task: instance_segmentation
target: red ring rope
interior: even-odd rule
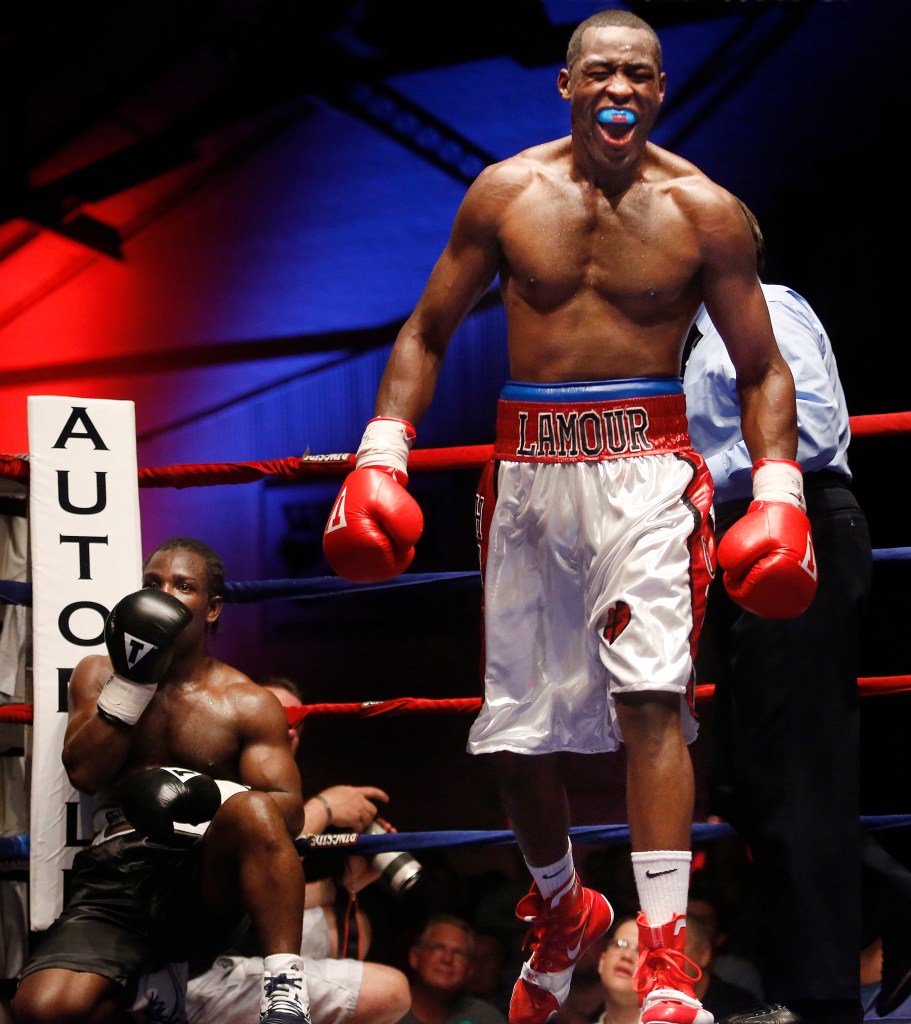
[[[139,472],[139,486],[164,487],[181,487],[251,482],[270,475],[289,480],[340,476],[354,465],[353,453],[340,453],[335,455],[293,457],[275,460],[235,463],[220,463],[141,468]],[[329,714],[354,714],[364,717],[390,713],[472,711],[480,706],[480,698],[436,700],[398,698],[393,700],[352,704],[317,704],[287,709],[290,724],[295,724],[310,715]],[[480,467],[492,456],[493,445],[477,445],[438,449],[416,449],[410,453],[409,467],[416,470],[432,471]],[[852,437],[870,437],[911,433],[911,411],[850,417]],[[911,689],[911,675],[858,678],[858,689],[861,696],[906,692]],[[27,456],[0,455],[0,476],[26,482],[29,477]],[[0,705],[0,722],[31,723],[32,706],[25,704]],[[696,687],[696,700],[709,700],[714,693],[714,684],[702,684]]]
[[[481,697],[434,699],[402,697],[388,700],[344,703],[324,703],[286,707],[286,712],[289,724],[294,725],[311,716],[352,716],[367,718],[386,714],[425,713],[460,713],[477,711],[481,705]],[[911,692],[911,675],[864,677],[858,679],[858,692],[864,696]],[[0,723],[19,723],[30,724],[32,720],[32,706],[28,704],[9,704],[0,707]],[[706,701],[714,696],[715,684],[701,684],[696,687],[696,701]]]
[[[230,463],[192,464],[139,468],[139,485],[147,487],[172,487],[207,486],[231,483],[245,483],[271,476],[289,480],[342,476],[354,465],[353,453],[340,453],[330,455],[307,455],[274,460]],[[414,449],[409,456],[409,468],[416,470],[430,471],[479,468],[492,456],[492,444],[446,448]],[[911,433],[911,411],[849,417],[853,437],[869,437]],[[25,456],[0,455],[0,475],[23,481],[28,480],[28,462]]]

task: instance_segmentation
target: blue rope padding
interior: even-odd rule
[[[7,836],[0,836],[0,862],[20,862],[28,860],[30,851],[30,841],[28,835],[11,835]]]
[[[873,561],[898,561],[911,560],[911,547],[898,547],[894,548],[873,549]]]
[[[30,607],[32,603],[32,584],[29,582],[21,582],[4,580],[0,580],[0,604],[21,605]]]
[[[229,582],[225,583],[225,601],[232,603],[249,603],[278,598],[308,599],[320,597],[329,594],[356,593],[432,583],[479,579],[480,573],[476,571],[437,573],[406,573],[387,581],[370,584],[356,584],[338,576],[263,581]]]
[[[427,832],[399,832],[383,834],[341,834],[347,838],[337,846],[315,845],[319,849],[336,849],[340,852],[370,855],[383,852],[408,851],[444,847],[509,845],[516,842],[514,834],[511,830],[445,831]],[[571,827],[569,831],[570,836],[578,845],[591,844],[618,845],[630,840],[629,826],[622,824]],[[0,836],[0,862],[26,861],[29,854],[29,837],[25,835]],[[736,835],[736,831],[726,823],[694,823],[691,830],[692,840],[697,843]],[[870,831],[887,828],[906,827],[911,825],[911,814],[899,815],[865,816],[860,819],[862,826]],[[308,839],[302,837],[294,842],[300,853],[305,853],[310,845]]]
[[[356,836],[354,842],[342,844],[337,848],[342,852],[370,855],[383,852],[407,851],[443,847],[476,846],[498,846],[516,843],[514,833],[510,830],[466,831],[398,832],[383,835],[369,833]],[[580,826],[570,828],[569,835],[579,845],[591,844],[616,845],[630,841],[630,832],[627,824]],[[691,830],[692,841],[696,843],[733,836],[738,833],[728,823],[693,823]],[[887,828],[911,826],[911,814],[861,817],[862,827],[870,831]],[[310,844],[306,838],[300,838],[295,843],[300,853],[305,853]],[[316,844],[315,848],[323,850],[332,847]]]
[[[370,584],[357,584],[337,576],[259,581],[233,581],[225,583],[225,602],[243,604],[279,598],[308,599],[347,593],[358,593],[409,586],[467,581],[480,582],[480,572],[470,571],[439,573],[406,573],[387,581]],[[0,580],[0,604],[32,606],[32,583]]]
[[[480,582],[480,571],[469,571],[438,573],[406,573],[387,581],[370,584],[357,584],[336,576],[258,581],[231,581],[225,583],[225,600],[229,603],[244,604],[273,599],[313,599],[329,595],[360,593],[410,586],[465,581]],[[32,583],[0,580],[0,604],[32,606]],[[911,560],[911,547],[873,549],[873,560],[882,562]]]

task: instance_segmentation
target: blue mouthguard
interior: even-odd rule
[[[604,108],[599,110],[596,116],[597,121],[603,124],[623,124],[634,125],[637,121],[637,116],[632,110],[616,108]]]

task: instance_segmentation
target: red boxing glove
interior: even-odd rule
[[[337,574],[355,582],[368,583],[388,580],[407,569],[415,554],[414,546],[424,530],[421,509],[407,491],[407,454],[415,435],[413,427],[405,421],[386,418],[376,418],[370,421],[359,448],[356,467],[348,476],[333,506],[323,535],[323,550],[329,564]]]
[[[809,521],[803,508],[802,475],[799,464],[785,460],[764,459],[757,462],[753,470],[754,499],[744,516],[728,530],[718,546],[718,563],[724,571],[724,584],[733,600],[748,611],[765,618],[782,620],[797,617],[809,607],[817,589],[817,569]]]

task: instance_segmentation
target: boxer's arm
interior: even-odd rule
[[[718,560],[724,571],[724,584],[734,600],[747,610],[764,617],[788,619],[802,613],[813,600],[818,582],[810,525],[804,510],[802,469],[796,461],[798,436],[796,395],[793,376],[778,347],[756,269],[756,249],[749,227],[736,200],[721,189],[705,243],[704,296],[706,309],[724,341],[736,370],[742,433],[753,462],[753,500],[744,516],[726,534],[718,548]]]
[[[330,566],[340,575],[360,583],[385,581],[403,572],[411,565],[423,527],[423,516],[415,500],[407,492],[407,458],[415,436],[414,423],[421,419],[432,401],[438,375],[452,334],[491,283],[500,267],[496,223],[502,200],[491,184],[491,175],[502,174],[489,169],[480,175],[462,201],[449,239],[416,306],[396,338],[377,393],[374,417],[369,423],[358,449],[356,467],[347,477],[332,508],[323,535],[323,551]]]
[[[149,589],[142,589],[122,597],[107,616],[104,635],[109,657],[91,656],[82,660],[73,672],[69,692],[69,715],[62,756],[64,767],[73,786],[91,796],[110,781],[123,764],[131,744],[131,730],[151,701],[171,659],[176,639],[192,618],[188,609],[172,595]]]
[[[797,451],[796,395],[792,374],[777,345],[768,309],[757,273],[755,243],[736,199],[723,190],[706,194],[706,207],[700,214],[700,236],[704,258],[702,275],[703,295],[706,308],[727,349],[735,368],[741,411],[742,432],[753,463],[765,458],[795,460]]]
[[[251,682],[243,685],[243,695],[237,702],[241,744],[239,759],[239,782],[251,788],[269,793],[278,805],[290,835],[295,838],[300,834],[304,824],[304,814],[300,774],[289,743],[287,720],[284,708],[277,702],[272,694]]]
[[[98,715],[97,702],[105,684],[111,676],[112,666],[109,659],[100,655],[91,655],[79,661],[71,676],[68,693],[69,712],[62,754],[63,764],[72,785],[80,791],[92,796],[114,779],[124,764],[132,742],[132,732],[129,727],[115,723]]]
[[[317,795],[307,800],[305,807],[305,832],[309,834],[320,834],[333,827],[360,832],[375,819],[378,811],[377,802],[388,802],[388,794],[378,787],[366,786],[336,785],[323,790]]]
[[[429,408],[446,350],[453,334],[493,281],[500,268],[501,258],[497,229],[505,202],[503,188],[521,188],[508,162],[486,168],[475,180],[464,197],[454,220],[450,236],[413,311],[397,335],[378,390],[374,415],[402,419],[416,425]]]

